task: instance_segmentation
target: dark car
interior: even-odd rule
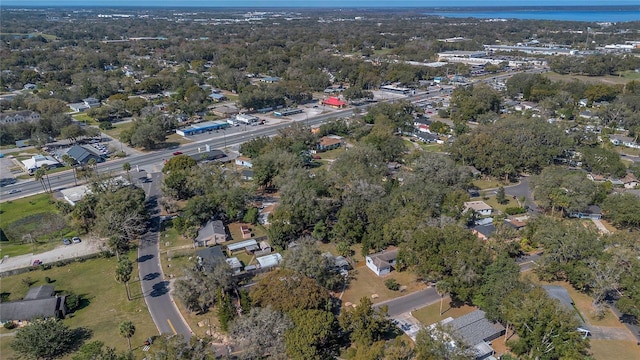
[[[175,155],[175,156],[183,154],[181,151],[177,151],[172,154]]]
[[[70,245],[72,243],[70,239],[68,238],[64,238],[63,240],[63,244],[66,245]]]
[[[42,261],[37,259],[33,261],[33,266],[37,266],[42,265]]]

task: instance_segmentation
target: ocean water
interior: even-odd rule
[[[544,20],[566,21],[587,22],[610,22],[614,23],[621,22],[640,21],[640,7],[633,9],[582,9],[578,8],[568,9],[542,9],[528,8],[503,10],[497,9],[483,9],[437,10],[426,12],[425,15],[431,15],[455,18],[505,19],[521,19]]]

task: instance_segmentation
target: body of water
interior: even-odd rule
[[[520,19],[543,20],[566,21],[595,22],[610,22],[614,23],[621,22],[640,21],[640,7],[635,8],[605,9],[583,9],[579,8],[565,9],[544,9],[528,8],[503,10],[499,9],[475,9],[443,10],[436,10],[425,13],[425,15],[431,15],[456,18],[504,19]]]

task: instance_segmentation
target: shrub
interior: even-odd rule
[[[526,209],[522,207],[508,207],[504,210],[507,215],[511,215],[520,214],[526,213]]]
[[[400,285],[395,279],[391,278],[392,279],[387,279],[385,282],[385,286],[390,290],[394,291],[398,291],[400,289]]]
[[[10,330],[15,328],[18,326],[13,322],[5,322],[3,326],[5,327],[3,328]]]
[[[72,292],[70,292],[66,295],[65,302],[65,303],[69,311],[69,312],[73,312],[78,309],[80,305],[83,297]]]
[[[45,282],[48,284],[52,283],[52,279],[51,278],[47,276],[47,277],[44,278]]]

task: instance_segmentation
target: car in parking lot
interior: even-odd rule
[[[76,244],[81,242],[81,239],[78,237],[73,237],[72,240],[73,243]]]
[[[70,239],[68,238],[64,238],[62,242],[63,242],[64,245],[70,245],[72,243]]]

